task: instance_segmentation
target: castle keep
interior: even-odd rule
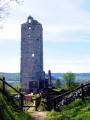
[[[34,18],[30,16],[27,18],[27,22],[22,24],[21,27],[21,91],[32,91],[36,89],[42,88],[43,86],[43,78],[44,80],[43,75],[43,41],[42,30],[43,32],[42,26],[38,21],[33,19]]]

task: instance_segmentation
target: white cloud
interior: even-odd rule
[[[45,32],[60,32],[73,31],[80,30],[84,27],[80,26],[67,26],[69,25],[65,26],[60,25],[54,26],[56,25],[50,26],[51,25],[46,26],[44,25],[43,27]]]
[[[83,4],[84,0],[54,0],[56,1],[48,0],[43,0],[45,1],[39,0],[26,0],[28,1],[24,1],[23,5],[19,5],[15,3],[12,2],[11,5],[13,9],[12,8],[11,13],[5,23],[2,31],[0,31],[0,43],[4,40],[20,40],[21,36],[21,24],[25,22],[26,22],[28,16],[31,15],[41,23],[43,27],[43,31],[44,39],[45,40],[52,42],[76,42],[90,42],[90,36],[89,38],[90,30],[90,13],[86,11],[83,10],[81,6]],[[66,72],[71,70],[73,72],[80,72],[78,71],[85,72],[89,72],[90,61],[90,57],[84,56],[86,57],[80,57],[80,59],[77,55],[78,59],[74,58],[72,59],[64,59],[62,56],[62,59],[58,60],[47,60],[48,58],[44,60],[45,62],[45,70],[51,69],[54,72]],[[17,62],[14,61],[15,57],[12,61],[12,57],[11,55],[11,60],[5,61],[0,61],[0,71],[6,72],[18,72],[20,69],[20,62],[16,61]]]
[[[70,39],[69,35],[73,34],[71,32],[77,31],[81,31],[86,33],[90,33],[90,13],[85,11],[81,8],[81,5],[85,2],[82,0],[74,0],[76,1],[68,0],[58,0],[54,1],[50,0],[49,1],[47,0],[43,1],[39,0],[33,1],[35,0],[26,0],[28,1],[24,1],[23,5],[19,5],[17,4],[12,2],[12,4],[11,4],[13,8],[9,17],[8,20],[4,26],[5,27],[3,30],[3,31],[0,36],[1,39],[11,39],[16,40],[20,39],[21,34],[20,30],[21,24],[22,23],[26,22],[27,18],[30,14],[35,17],[38,21],[42,23],[44,31],[43,33],[44,35],[44,40],[52,41],[56,41],[61,42],[70,41],[89,42],[89,40],[86,40],[87,36],[84,36],[84,38],[80,40],[80,38],[74,39],[74,37],[73,35]],[[66,36],[65,38],[65,34],[68,34],[67,38]],[[52,6],[51,4],[52,2]],[[83,34],[82,35],[83,37]]]
[[[0,41],[5,40],[20,40],[21,33],[21,29],[20,26],[12,22],[12,23],[7,22],[9,23],[7,24],[6,24],[0,33]]]
[[[76,73],[81,72],[90,72],[89,65],[90,67],[90,56],[80,56],[82,57],[67,59],[68,58],[64,59],[60,59],[56,60],[57,59],[49,60],[51,59],[47,60],[44,61],[45,65],[44,68],[46,72],[50,69],[51,70],[53,71],[51,72],[66,72],[71,71],[75,73],[76,71]]]
[[[90,56],[88,57],[83,57],[85,56],[82,57],[78,58],[80,57],[76,58],[73,58],[69,59],[65,58],[67,59],[61,59],[61,58],[57,60],[55,59],[51,60],[49,59],[50,60],[45,60],[45,64],[58,64],[56,65],[60,64],[64,64],[62,65],[69,64],[82,64],[83,66],[83,62],[85,64],[90,64]]]
[[[79,64],[80,65],[68,64],[68,62],[65,66],[65,64],[57,64],[59,65],[55,64],[51,64],[45,65],[44,69],[46,73],[49,69],[50,70],[55,73],[56,72],[60,72],[64,73],[70,71],[74,72],[75,73],[79,73],[79,72],[83,73],[87,73],[88,71],[90,74],[90,70],[87,64],[85,65],[84,63],[83,65]],[[89,65],[90,67],[90,64]]]
[[[12,59],[3,60],[5,61],[0,61],[0,72],[10,72],[11,73],[20,72],[20,61],[16,58],[10,58]]]

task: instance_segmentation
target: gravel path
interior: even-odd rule
[[[47,120],[46,116],[46,112],[33,111],[29,113],[33,114],[32,115],[31,120]]]
[[[27,111],[31,113],[32,117],[31,116],[31,120],[48,120],[46,116],[46,112],[34,111],[32,110],[35,108],[31,107],[27,110]],[[33,103],[33,106],[35,106],[35,103]]]

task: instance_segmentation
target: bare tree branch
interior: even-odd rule
[[[0,0],[0,24],[2,24],[1,23],[9,14],[11,9],[10,4],[10,2],[15,2],[19,4],[20,5],[24,2],[20,0]],[[2,28],[1,25],[0,25],[0,30]]]

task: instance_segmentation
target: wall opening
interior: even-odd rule
[[[28,22],[31,23],[31,19],[30,18]]]
[[[30,34],[28,34],[29,39],[30,38]]]
[[[36,55],[32,54],[32,58],[33,57]]]
[[[31,29],[30,25],[29,28],[30,29]]]

